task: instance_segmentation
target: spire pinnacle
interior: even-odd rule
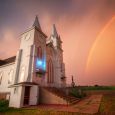
[[[35,26],[41,30],[41,27],[37,16],[36,15],[35,20],[33,24],[33,26]]]
[[[58,34],[56,29],[55,24],[53,24],[52,31],[51,35],[52,35],[56,37],[58,37]]]

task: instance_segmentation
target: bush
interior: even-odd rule
[[[9,108],[8,109],[9,101],[7,100],[0,100],[0,112],[3,112],[8,110]]]
[[[85,97],[87,95],[83,92],[84,91],[79,88],[75,87],[71,89],[70,94],[71,95],[75,97],[80,98]]]
[[[95,86],[94,84],[94,87],[98,87],[100,86],[96,84]]]

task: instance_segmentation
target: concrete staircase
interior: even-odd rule
[[[69,94],[67,95],[65,91],[62,89],[54,87],[44,87],[44,89],[51,93],[52,93],[57,96],[64,99],[67,103],[69,105],[73,105],[80,101],[80,99],[73,96]]]

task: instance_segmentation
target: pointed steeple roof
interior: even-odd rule
[[[54,37],[58,37],[58,34],[56,29],[55,24],[53,24],[51,36],[52,34]]]
[[[41,27],[37,16],[36,15],[35,20],[33,24],[33,26],[35,26],[39,29],[41,30]]]

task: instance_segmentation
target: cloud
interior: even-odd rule
[[[0,34],[0,46],[1,52],[6,52],[1,54],[3,58],[11,56],[15,54],[19,46],[19,41],[17,38],[17,36],[32,25],[35,15],[39,16],[40,23],[42,28],[45,33],[49,36],[51,32],[51,27],[53,23],[55,23],[57,28],[58,33],[61,35],[61,38],[63,42],[64,56],[64,61],[66,64],[66,74],[68,78],[68,82],[71,77],[69,76],[73,74],[77,82],[77,84],[84,84],[85,82],[84,78],[88,81],[89,81],[85,75],[84,75],[86,64],[90,49],[93,43],[101,30],[108,21],[114,14],[115,16],[115,0],[23,0],[25,1],[17,0],[3,0],[5,1],[0,1]],[[10,48],[8,47],[7,49],[8,44],[13,44]],[[92,80],[94,80],[93,77]]]
[[[14,31],[13,33],[11,29],[7,29],[5,30],[4,30],[3,34],[3,38],[0,43],[0,47],[1,51],[0,56],[2,58],[9,58],[7,57],[12,56],[16,55],[16,52],[19,46],[19,40],[14,38],[17,36],[14,34]]]

